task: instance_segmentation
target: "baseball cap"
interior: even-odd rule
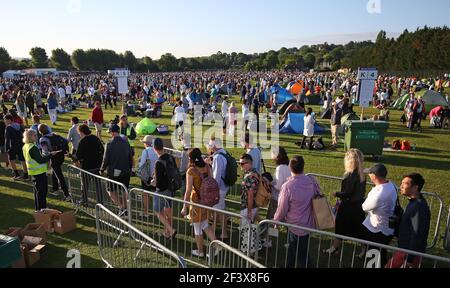
[[[153,142],[153,137],[149,135],[148,135],[146,136],[145,136],[143,140],[140,142],[147,144],[152,144]]]
[[[158,150],[163,150],[164,148],[164,143],[162,139],[158,138],[157,138],[153,140],[153,147]]]
[[[388,173],[387,169],[384,164],[379,163],[368,169],[367,168],[364,172],[367,174],[371,174],[384,178],[386,178]]]
[[[114,124],[109,128],[109,133],[120,133],[120,127],[118,125]]]

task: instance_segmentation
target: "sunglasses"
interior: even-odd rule
[[[247,162],[240,162],[240,164],[239,162],[240,166],[243,166],[249,163]]]

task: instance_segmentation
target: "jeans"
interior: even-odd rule
[[[287,268],[305,268],[309,267],[309,263],[312,261],[309,261],[308,252],[309,241],[310,235],[302,236],[298,236],[290,231],[288,235],[289,243],[288,253],[287,260]]]
[[[35,210],[38,211],[42,210],[47,208],[47,200],[46,200],[48,189],[48,180],[47,175],[48,174],[44,173],[43,174],[32,176],[33,186],[35,197]]]

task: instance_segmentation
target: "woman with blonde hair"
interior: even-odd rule
[[[362,209],[362,205],[364,202],[365,196],[366,180],[364,172],[364,157],[361,151],[355,149],[351,149],[346,153],[344,161],[345,171],[344,179],[341,186],[341,191],[334,194],[334,196],[340,199],[341,203],[338,209],[336,217],[336,234],[359,239],[362,239],[363,223],[366,215]],[[338,253],[343,240],[335,239],[332,247],[324,252],[330,254],[334,254]]]
[[[34,194],[35,194],[35,211],[39,211],[47,208],[47,203],[46,199],[48,190],[48,182],[47,178],[48,162],[50,161],[51,157],[62,152],[60,151],[55,151],[46,156],[42,156],[40,150],[36,145],[37,139],[37,135],[36,131],[30,129],[25,131],[23,139],[24,146],[23,147],[23,152],[26,163],[28,174],[32,177]]]

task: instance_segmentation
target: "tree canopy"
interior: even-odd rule
[[[288,48],[284,47],[277,51],[273,50],[259,54],[229,53],[218,52],[208,57],[177,58],[169,53],[163,54],[159,60],[154,60],[147,56],[138,60],[130,50],[122,54],[107,49],[75,50],[70,56],[62,49],[53,50],[50,62],[44,49],[37,47],[30,50],[31,63],[27,60],[18,61],[11,58],[5,48],[0,48],[0,71],[12,69],[30,68],[23,66],[30,65],[37,68],[46,68],[49,64],[53,67],[64,70],[74,69],[85,71],[102,71],[122,67],[128,67],[131,71],[140,72],[162,72],[185,71],[241,69],[256,71],[277,69],[300,70],[309,71],[309,69],[324,70],[336,70],[342,68],[375,67],[384,72],[398,71],[442,70],[450,68],[450,29],[445,27],[430,28],[426,26],[413,32],[406,30],[396,39],[387,37],[386,31],[380,31],[375,42],[370,41],[356,42],[352,41],[344,45],[325,44]]]

